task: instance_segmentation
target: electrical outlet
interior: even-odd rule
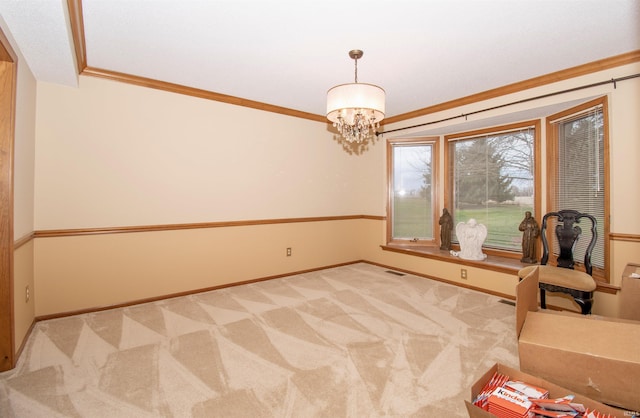
[[[289,246],[286,250],[286,256],[288,257],[292,255],[292,248],[290,247]]]
[[[461,269],[460,272],[460,278],[463,279],[467,279],[467,270],[465,269]]]
[[[28,284],[25,288],[25,301],[27,304],[30,300],[30,295],[31,297],[30,291],[30,287]]]

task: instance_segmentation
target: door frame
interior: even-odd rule
[[[15,335],[14,302],[14,222],[13,216],[14,206],[14,150],[17,74],[17,57],[4,33],[0,30],[0,371],[5,371],[11,369],[15,366]]]

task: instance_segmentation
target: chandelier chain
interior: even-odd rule
[[[357,65],[358,61],[358,58],[354,58],[355,64],[355,83],[358,83],[358,69]]]

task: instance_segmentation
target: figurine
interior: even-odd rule
[[[440,249],[443,250],[447,250],[447,251],[451,249],[451,242],[453,226],[453,219],[449,213],[448,209],[444,208],[443,213],[439,220],[439,225],[441,226],[440,233],[440,240],[441,238]]]
[[[532,216],[531,211],[525,212],[525,217],[519,225],[519,231],[523,231],[522,242],[522,257],[520,261],[524,263],[530,263],[532,264],[537,263],[536,249],[537,250],[536,240],[540,233],[540,230],[536,220]]]
[[[482,246],[487,236],[487,229],[485,225],[476,223],[478,222],[474,219],[470,219],[467,223],[461,222],[456,225],[456,233],[461,249],[459,252],[451,251],[451,254],[467,260],[485,260],[488,256],[482,252]]]

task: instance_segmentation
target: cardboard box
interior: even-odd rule
[[[561,313],[538,309],[538,268],[517,285],[516,296],[516,320],[520,366],[522,371],[545,379],[594,400],[632,411],[640,411],[640,322],[589,315],[582,315],[565,312]]]
[[[600,403],[571,391],[548,381],[506,366],[498,363],[491,368],[481,377],[475,382],[471,389],[471,401],[465,401],[466,407],[470,418],[496,418],[494,415],[472,404],[473,401],[496,371],[509,376],[513,380],[518,380],[549,390],[549,398],[552,399],[560,398],[573,393],[575,396],[574,402],[582,404],[591,410],[595,409],[600,412],[610,414],[618,418],[625,418],[633,416],[629,412]]]
[[[640,321],[640,265],[632,263],[629,263],[625,268],[622,279],[620,295],[620,306],[619,317],[622,318],[636,320]]]

